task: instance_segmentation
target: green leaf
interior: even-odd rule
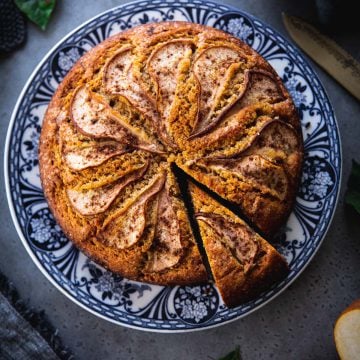
[[[17,6],[28,18],[36,24],[43,30],[45,30],[48,23],[56,2],[56,0],[14,0]]]
[[[219,359],[220,360],[241,360],[240,353],[240,349],[238,346],[237,348],[225,356]]]
[[[352,193],[351,191],[346,194],[345,201],[348,205],[351,205],[360,215],[360,192],[353,191]]]
[[[347,192],[345,198],[345,203],[351,206],[360,214],[360,164],[359,164],[354,160],[353,159],[352,165],[352,169],[348,182],[348,187]]]

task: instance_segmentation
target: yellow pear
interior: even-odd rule
[[[337,320],[335,324],[334,331],[334,337],[337,351],[341,360],[360,360],[360,299],[355,301],[343,311]]]

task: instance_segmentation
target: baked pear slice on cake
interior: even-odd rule
[[[213,277],[225,304],[229,307],[234,307],[253,299],[276,282],[284,278],[288,272],[288,266],[285,259],[263,238],[242,220],[233,213],[192,183],[189,183],[189,192],[191,196],[203,244]]]
[[[256,117],[252,126],[251,116],[245,121],[252,129],[247,132],[246,140],[243,139],[225,149],[212,151],[211,149],[193,154],[182,154],[178,156],[176,165],[197,181],[223,198],[236,205],[248,219],[267,236],[273,236],[288,217],[294,204],[299,176],[301,171],[302,157],[301,149],[302,145],[298,132],[294,127],[269,110],[269,115]],[[228,133],[227,139],[236,138],[236,131],[234,127]],[[222,136],[225,138],[226,131]]]

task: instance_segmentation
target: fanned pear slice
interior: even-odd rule
[[[244,147],[239,150],[230,148],[225,151],[216,151],[205,158],[204,161],[211,163],[211,162],[220,164],[222,161],[230,163],[245,157],[257,155],[276,165],[281,165],[292,178],[299,172],[302,159],[302,143],[298,133],[291,125],[276,117],[273,119],[269,118],[263,122],[256,133],[252,136],[248,136],[249,140]]]
[[[292,126],[277,118],[266,122],[257,134],[255,138],[251,141],[247,147],[240,152],[232,155],[232,158],[243,156],[249,156],[255,154],[259,155],[271,162],[278,165],[282,165],[285,170],[291,177],[295,177],[299,172],[302,160],[302,144],[301,139],[296,131]]]
[[[237,177],[250,189],[254,189],[254,191],[259,191],[263,194],[268,194],[282,201],[288,196],[288,188],[289,182],[286,173],[283,168],[272,163],[260,155],[254,154],[255,155],[243,156],[239,158],[221,159],[217,158],[213,159],[210,158],[206,159],[202,162],[203,166],[226,178]]]
[[[111,94],[117,94],[124,97],[141,113],[151,119],[157,119],[156,107],[153,101],[143,90],[134,78],[132,74],[132,69],[134,57],[132,54],[132,49],[130,46],[126,46],[118,51],[113,57],[109,59],[105,66],[103,77],[104,86],[107,92]]]
[[[78,130],[82,133],[92,138],[99,139],[111,139],[134,148],[142,149],[149,152],[157,153],[162,152],[156,144],[152,144],[149,139],[147,139],[145,135],[138,132],[129,125],[124,122],[118,115],[104,100],[100,95],[92,92],[85,86],[79,86],[74,93],[71,104],[71,117]]]
[[[141,239],[144,234],[147,222],[147,205],[162,189],[166,180],[165,174],[162,173],[155,178],[140,194],[125,206],[115,213],[105,221],[99,235],[107,244],[118,249],[126,249],[131,247],[137,243]]]
[[[207,281],[207,275],[190,224],[186,208],[183,200],[181,196],[180,190],[174,175],[169,166],[166,171],[166,180],[163,187],[157,197],[157,202],[154,237],[151,246],[145,255],[143,273],[145,281],[153,282],[154,277],[161,273],[163,278],[170,284],[182,284],[185,273],[190,283],[198,283]]]
[[[169,166],[163,166],[157,175],[150,180],[144,189],[128,199],[127,203],[104,222],[97,235],[98,240],[95,244],[108,259],[113,267],[129,278],[135,278],[144,281],[168,284],[196,284],[206,282],[207,274],[194,238],[185,206],[182,199],[178,186]],[[161,274],[161,282],[157,280]]]
[[[274,104],[282,101],[286,98],[285,91],[279,79],[273,74],[267,71],[260,69],[246,70],[244,73],[240,70],[241,78],[237,73],[236,64],[232,64],[228,70],[227,77],[224,77],[222,86],[218,89],[216,97],[213,101],[212,109],[206,117],[200,114],[198,119],[197,130],[195,129],[190,139],[206,133],[213,129],[225,117],[229,117],[237,113],[244,108],[261,103]],[[227,87],[231,84],[232,92],[228,94]],[[232,83],[241,81],[241,86]],[[202,125],[198,122],[204,119]]]
[[[261,129],[263,125],[274,118],[277,114],[273,105],[262,106],[262,104],[256,104],[256,105],[244,108],[236,113],[225,117],[223,122],[210,131],[199,136],[191,137],[186,149],[189,154],[199,153],[203,157],[209,155],[223,154],[227,149],[232,149],[236,150],[242,148],[247,144],[248,140],[254,138]]]
[[[250,156],[232,161],[225,160],[220,163],[216,162],[211,164],[203,159],[192,161],[182,162],[178,161],[177,163],[180,168],[189,175],[223,198],[238,206],[247,218],[248,218],[266,235],[271,236],[283,223],[290,211],[294,200],[294,189],[288,184],[289,178],[281,167],[275,165],[260,156]],[[266,178],[262,178],[260,174],[265,174]]]
[[[147,272],[159,272],[177,265],[183,253],[183,250],[181,242],[180,224],[170,196],[168,186],[165,184],[158,197],[157,216],[155,228],[154,241],[152,248],[148,253],[148,258],[145,270]]]
[[[221,205],[194,184],[189,183],[189,191],[193,202],[195,213],[204,247],[214,279],[225,304],[229,307],[234,307],[256,298],[260,293],[278,281],[284,278],[288,272],[288,266],[285,259],[264,239],[239,218],[229,210]]]
[[[129,146],[119,143],[115,141],[103,141],[94,145],[86,146],[79,148],[69,149],[64,151],[62,155],[67,165],[72,169],[76,171],[83,170],[90,167],[94,167],[100,165],[109,159],[115,156],[123,154],[129,151]]]
[[[239,97],[236,106],[241,108],[261,102],[274,103],[279,102],[285,99],[284,89],[281,86],[281,82],[277,79],[275,75],[268,72],[264,70],[258,69],[251,70],[247,70],[245,73],[245,87],[243,93]]]
[[[207,48],[200,53],[195,60],[193,66],[193,72],[199,84],[200,88],[199,110],[197,118],[191,137],[198,136],[212,129],[218,122],[223,112],[221,108],[228,108],[229,104],[233,104],[237,97],[230,97],[224,107],[217,100],[226,89],[227,83],[229,83],[237,67],[246,60],[245,56],[230,46],[222,45],[220,46],[212,46]]]
[[[92,254],[92,257],[113,271],[116,272],[129,279],[142,280],[142,272],[144,255],[149,249],[151,245],[155,230],[157,201],[158,196],[164,185],[166,180],[165,174],[162,168],[158,168],[157,172],[154,171],[153,164],[150,164],[145,176],[135,184],[128,184],[122,202],[114,204],[114,208],[110,210],[108,215],[104,217],[104,220],[99,222],[96,228],[96,233],[85,242],[78,243],[78,246],[83,249],[86,253]],[[129,187],[133,189],[129,193]]]
[[[119,51],[109,60],[105,66],[103,80],[106,91],[112,94],[117,94],[126,98],[134,108],[148,119],[152,125],[154,131],[156,131],[164,143],[172,148],[177,147],[171,139],[161,120],[155,101],[144,90],[133,75],[133,62],[134,58],[131,47],[127,46]]]
[[[178,39],[167,42],[154,50],[147,62],[147,67],[150,75],[156,84],[157,94],[157,107],[161,116],[161,123],[159,129],[162,133],[166,132],[168,135],[170,132],[168,121],[174,108],[174,101],[176,97],[178,85],[181,83],[182,68],[187,68],[184,63],[189,63],[192,55],[194,43],[192,41],[184,39]]]
[[[302,146],[299,136],[291,126],[280,120],[269,120],[259,131],[244,148],[228,156],[226,156],[220,152],[192,160],[184,161],[178,160],[177,165],[197,180],[222,197],[238,205],[246,216],[260,229],[267,235],[272,235],[288,216],[295,197],[295,186],[294,179],[298,178],[301,169],[302,157]]]
[[[146,163],[138,168],[129,172],[122,177],[115,183],[97,188],[84,190],[72,189],[67,189],[67,195],[72,206],[82,215],[86,216],[99,214],[107,210],[120,192],[123,189],[130,183],[139,179],[144,175],[148,167],[148,163]]]
[[[76,171],[81,171],[91,167],[95,167],[100,165],[115,156],[123,154],[132,151],[131,147],[126,144],[111,140],[104,140],[92,139],[89,137],[76,130],[75,124],[71,121],[61,121],[59,124],[59,148],[61,153],[61,157],[69,168]]]

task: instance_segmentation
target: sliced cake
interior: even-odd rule
[[[172,170],[176,165],[219,196],[237,205],[249,220],[267,234],[272,234],[285,222],[292,208],[300,176],[303,153],[300,122],[291,98],[280,78],[268,62],[242,41],[220,30],[188,22],[161,22],[141,25],[112,36],[90,50],[80,58],[56,89],[44,118],[39,145],[40,175],[45,197],[56,220],[69,239],[89,256],[110,270],[130,279],[166,285],[198,284],[207,281],[208,277],[193,234],[184,200]],[[243,283],[234,281],[234,292],[241,288],[244,297],[266,284],[280,272],[281,259],[276,263],[276,252],[257,235],[225,208],[219,208],[217,215],[207,216],[205,210],[199,210],[198,222],[215,236],[221,232],[218,227],[229,228],[229,221],[250,247],[244,259],[229,245],[222,247],[222,242],[212,241],[222,249],[221,256],[237,268],[243,267]],[[217,278],[225,278],[214,271]],[[230,284],[226,290],[231,294]],[[221,215],[227,218],[221,222]]]
[[[213,277],[225,304],[229,307],[234,307],[253,299],[266,289],[286,276],[288,272],[288,267],[285,259],[263,238],[238,217],[192,183],[189,183],[189,191],[192,199],[195,212],[195,217],[198,223],[203,244]]]

